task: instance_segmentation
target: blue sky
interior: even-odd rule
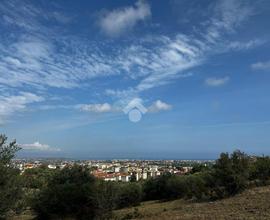
[[[171,1],[83,1],[62,0],[58,1],[23,1],[3,0],[0,5],[0,132],[16,139],[22,148],[20,156],[54,156],[84,158],[215,158],[220,152],[240,149],[249,153],[262,154],[270,154],[270,84],[270,2],[266,0],[251,1],[247,0],[205,1],[195,0]],[[138,123],[130,122],[129,115],[122,111],[130,103],[144,105],[146,112]]]

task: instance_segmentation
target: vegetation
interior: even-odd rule
[[[145,181],[124,183],[122,182],[106,182],[94,178],[86,167],[78,166],[69,167],[52,171],[45,167],[41,167],[27,170],[20,176],[19,171],[11,166],[11,160],[19,149],[15,141],[7,144],[7,138],[1,134],[0,139],[0,216],[5,219],[9,211],[17,211],[19,207],[30,208],[38,219],[62,219],[66,218],[79,219],[105,219],[112,218],[114,210],[129,207],[139,206],[141,202],[152,200],[168,200],[183,199],[189,201],[211,201],[234,196],[242,192],[249,187],[260,185],[266,185],[270,183],[270,157],[251,157],[240,151],[236,151],[231,154],[226,153],[222,153],[214,166],[209,167],[199,166],[194,167],[191,172],[186,175],[175,175],[168,173],[162,175]],[[136,207],[133,213],[126,217],[141,218],[140,213]]]
[[[262,183],[262,185],[270,184],[269,183],[270,177],[270,157],[258,157],[254,163],[252,165],[251,163],[250,180],[257,180],[257,181]]]
[[[132,219],[139,219],[172,220],[176,219],[187,220],[229,220],[233,219],[242,220],[270,220],[270,205],[269,201],[270,195],[270,186],[265,186],[263,187],[258,187],[246,190],[244,192],[228,198],[211,202],[197,202],[181,199],[170,201],[161,202],[159,201],[151,201],[143,202],[139,207],[131,207],[114,211],[113,215],[113,219],[117,220]]]
[[[192,171],[191,175],[178,176],[167,174],[157,178],[148,180],[144,185],[144,190],[145,200],[154,200],[182,198],[201,200],[210,200],[219,199],[234,195],[242,191],[248,187],[250,159],[247,155],[239,151],[235,151],[230,155],[227,153],[222,153],[213,168],[209,169],[198,169],[198,172]],[[255,162],[255,171],[257,166]]]
[[[56,173],[49,181],[46,187],[42,188],[33,201],[33,206],[34,210],[38,213],[38,217],[42,219],[50,219],[55,217],[59,218],[67,217],[71,217],[79,219],[92,219],[95,215],[95,207],[94,188],[95,180],[83,167],[75,166],[71,168],[66,168]]]
[[[45,166],[41,166],[41,167],[29,169],[26,169],[23,174],[22,177],[23,186],[28,189],[40,189],[46,187],[50,180],[53,176],[55,172],[55,170],[50,169]]]
[[[142,197],[142,192],[141,185],[136,183],[131,183],[127,184],[121,184],[119,188],[119,191],[117,201],[116,199],[117,204],[116,208],[121,208],[126,207],[139,205],[141,201]]]
[[[12,143],[7,144],[7,137],[3,135],[0,135],[0,218],[5,218],[7,214],[7,213],[12,207],[15,211],[16,210],[18,203],[19,200],[21,196],[22,189],[19,178],[19,171],[11,167],[11,160],[19,149],[20,148],[16,145],[16,141],[10,142]]]

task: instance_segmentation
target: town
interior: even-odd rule
[[[19,169],[22,175],[26,169],[31,169],[41,167],[46,167],[49,169],[62,169],[66,167],[72,167],[77,165],[89,168],[92,175],[99,179],[102,179],[106,181],[114,181],[127,182],[134,181],[145,180],[150,178],[159,176],[165,173],[169,173],[177,175],[183,175],[191,171],[193,167],[197,165],[206,166],[211,166],[214,162],[214,160],[126,160],[74,160],[52,159],[42,159],[38,160],[30,159],[14,159],[13,162],[13,166]]]

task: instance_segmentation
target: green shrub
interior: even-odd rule
[[[121,184],[119,187],[119,192],[117,202],[117,208],[121,208],[126,207],[139,205],[141,201],[142,197],[142,189],[140,184],[136,183],[124,183],[126,184]]]
[[[172,174],[168,173],[166,173],[158,177],[149,179],[145,182],[144,181],[143,188],[144,200],[153,200],[168,199],[168,190],[167,183],[170,178],[171,178]]]
[[[182,198],[186,196],[187,194],[188,189],[187,180],[187,176],[171,176],[168,180],[166,186],[166,188],[167,196],[165,196],[169,199]]]
[[[270,180],[270,157],[258,157],[254,163],[253,164],[250,173],[251,178],[249,179],[255,180],[257,179],[261,181],[263,185],[267,184],[268,180]]]
[[[111,182],[107,182],[100,180],[98,180],[96,185],[97,185],[95,193],[96,202],[97,206],[96,215],[109,220],[112,215],[112,210],[116,209],[119,196],[119,183]]]
[[[187,188],[187,193],[186,191],[187,198],[191,198],[193,199],[200,200],[206,197],[208,191],[206,187],[206,180],[203,175],[199,175],[193,174],[195,175],[190,175],[186,177],[186,179],[185,184]]]
[[[16,143],[16,141],[14,141],[8,144],[6,143],[7,139],[7,137],[3,135],[0,135],[0,218],[3,217],[4,219],[6,215],[9,210],[16,208],[16,206],[22,194],[22,187],[19,175],[19,170],[16,169],[11,166],[11,159],[14,158],[15,154],[19,149],[19,148]]]
[[[44,166],[36,168],[34,168],[25,170],[25,171],[22,175],[23,183],[24,187],[28,188],[29,189],[40,189],[47,186],[50,179],[56,171],[48,168]]]
[[[97,205],[95,199],[95,179],[90,175],[88,170],[78,166],[75,166],[71,168],[66,168],[60,171],[55,173],[52,179],[48,181],[48,186],[41,190],[37,197],[33,200],[33,207],[37,214],[39,218],[44,219],[62,218],[67,217],[72,217],[78,219],[89,219],[93,218],[96,214]]]
[[[239,151],[235,151],[230,155],[227,153],[222,153],[216,163],[214,167],[213,174],[213,178],[215,182],[214,188],[217,198],[222,198],[227,196],[234,195],[242,191],[247,188],[248,184],[249,174],[249,157],[245,154]]]

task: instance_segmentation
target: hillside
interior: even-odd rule
[[[193,202],[182,200],[178,200],[166,202],[146,202],[135,208],[129,208],[115,211],[114,213],[115,219],[175,219],[187,220],[194,219],[203,220],[216,219],[220,220],[243,219],[265,219],[270,220],[270,186],[265,187],[260,187],[248,190],[236,196],[218,201],[212,202],[195,203]]]

